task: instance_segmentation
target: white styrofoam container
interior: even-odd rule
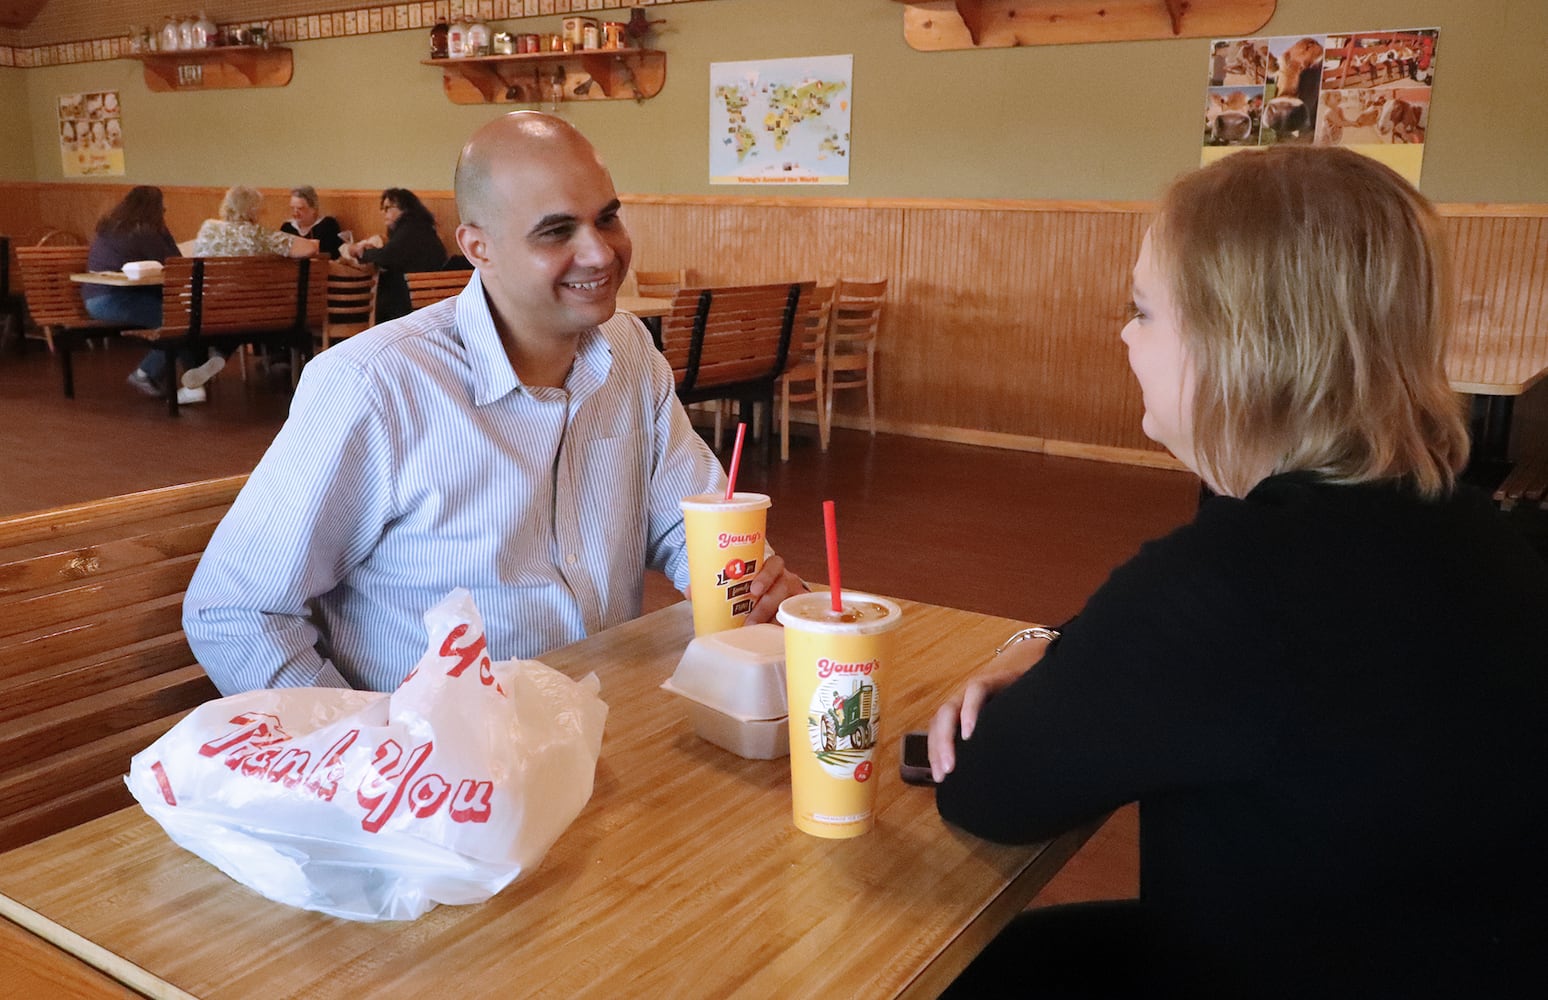
[[[698,736],[739,756],[752,759],[771,759],[789,755],[788,719],[752,720],[739,719],[692,701],[687,701],[690,723]]]
[[[772,720],[788,715],[785,681],[784,632],[780,626],[767,623],[738,628],[695,638],[689,644],[671,678],[662,684],[663,688],[699,704],[742,720]]]
[[[689,644],[674,673],[661,687],[686,699],[691,725],[699,736],[738,755],[754,759],[770,759],[788,754],[788,714],[785,684],[783,628],[773,624],[760,624],[695,638]]]

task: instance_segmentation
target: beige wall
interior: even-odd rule
[[[656,13],[669,21],[658,42],[669,54],[666,87],[655,100],[566,104],[565,113],[595,139],[612,164],[620,190],[633,193],[711,193],[706,177],[708,63],[712,61],[853,52],[856,71],[852,185],[800,192],[817,196],[1132,199],[1152,197],[1170,177],[1198,163],[1197,125],[1209,42],[1201,39],[943,53],[917,53],[903,43],[899,5],[878,0],[722,0],[665,7]],[[128,60],[0,73],[6,139],[0,178],[60,180],[54,133],[54,98],[60,92],[118,87],[122,94],[129,181],[168,184],[298,184],[369,189],[393,184],[444,190],[461,141],[497,108],[452,106],[441,93],[437,71],[417,64],[427,44],[420,32],[296,43],[294,82],[285,88],[162,95],[146,92],[138,64]],[[1364,0],[1282,0],[1266,32],[1292,34],[1347,29],[1440,26],[1439,71],[1422,187],[1437,201],[1548,202],[1548,101],[1541,101],[1540,59],[1501,54],[1548,51],[1548,5],[1539,0]],[[557,17],[513,22],[540,27]],[[26,101],[14,100],[19,75]]]
[[[12,180],[33,178],[35,174],[32,133],[26,115],[21,112],[26,108],[27,71],[0,67],[0,179]]]

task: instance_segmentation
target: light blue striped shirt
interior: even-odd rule
[[[187,591],[183,624],[194,653],[223,693],[279,686],[340,686],[391,691],[416,664],[426,645],[422,614],[456,586],[469,588],[485,620],[490,652],[498,659],[533,657],[640,614],[645,567],[663,570],[681,590],[688,583],[680,498],[724,488],[724,471],[690,424],[675,395],[672,372],[637,319],[622,313],[583,335],[564,388],[522,386],[506,358],[476,273],[461,295],[367,331],[318,355],[304,370],[289,418],[214,534]]]

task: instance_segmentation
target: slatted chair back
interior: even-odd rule
[[[876,434],[874,374],[879,327],[887,286],[887,278],[870,281],[840,279],[837,283],[830,324],[825,408],[831,429],[832,396],[835,391],[865,388],[870,434]]]
[[[374,267],[360,268],[341,261],[333,261],[329,264],[327,282],[327,316],[321,334],[322,349],[326,349],[335,340],[342,339],[363,331],[373,325],[378,279],[378,272]]]
[[[415,311],[459,294],[467,284],[473,272],[466,270],[441,270],[443,271],[410,272],[403,275],[409,287],[411,306]]]
[[[183,593],[210,536],[247,477],[239,476],[158,489],[0,519],[0,852],[131,804],[122,779],[133,755],[151,743],[194,706],[219,695],[190,651],[181,627]]]
[[[818,421],[820,447],[826,451],[829,436],[824,399],[827,335],[835,289],[833,285],[816,286],[811,295],[803,298],[801,313],[798,319],[796,342],[792,349],[792,361],[780,380],[780,425],[781,461],[788,461],[790,404],[815,401]]]
[[[645,271],[633,272],[636,292],[639,296],[667,298],[673,296],[690,282],[688,269]]]

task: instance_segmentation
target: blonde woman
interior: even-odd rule
[[[1456,483],[1468,451],[1459,399],[1448,388],[1443,362],[1450,317],[1439,221],[1425,199],[1387,167],[1341,148],[1283,147],[1234,155],[1178,181],[1165,196],[1133,270],[1134,315],[1121,334],[1144,399],[1143,428],[1215,490],[1191,523],[1141,549],[1055,637],[1041,632],[1011,644],[933,718],[929,744],[942,816],[976,834],[1006,842],[1034,842],[1138,801],[1142,884],[1138,900],[1032,910],[1013,923],[962,976],[953,994],[1269,996],[1494,996],[1543,973],[1541,929],[1548,924],[1548,862],[1541,844],[1548,793],[1548,570],[1477,492]]]
[[[219,211],[219,218],[204,220],[198,232],[189,256],[200,257],[254,256],[275,255],[297,258],[315,256],[319,250],[319,241],[267,229],[257,221],[262,202],[262,194],[251,187],[235,186],[225,192]],[[203,392],[203,386],[224,368],[225,358],[217,352],[211,350],[206,361],[185,371],[181,380],[182,387],[196,395]]]

